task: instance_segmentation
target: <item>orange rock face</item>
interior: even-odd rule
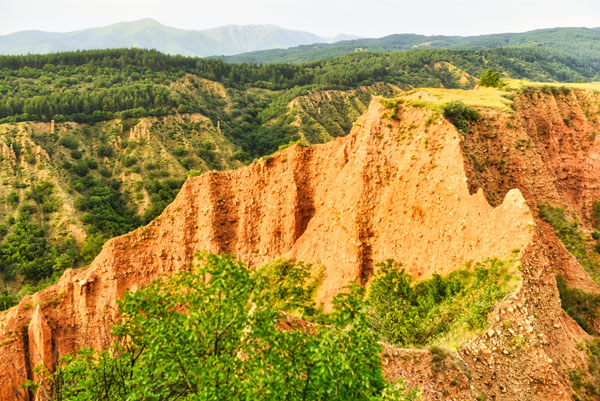
[[[125,290],[138,288],[163,274],[187,269],[197,251],[233,253],[253,267],[280,256],[309,262],[324,275],[317,297],[327,307],[334,295],[355,279],[366,284],[380,262],[390,257],[402,262],[407,272],[419,279],[465,267],[465,261],[479,261],[492,257],[504,258],[521,249],[524,285],[510,299],[499,304],[492,315],[493,331],[471,341],[457,354],[472,373],[470,387],[460,386],[469,397],[479,392],[503,399],[568,400],[571,391],[567,373],[569,366],[585,366],[585,359],[574,343],[587,338],[584,332],[561,311],[553,270],[568,269],[583,284],[596,288],[578,264],[563,254],[569,269],[556,265],[559,260],[546,246],[546,236],[557,242],[554,234],[536,220],[534,208],[539,201],[540,185],[520,176],[517,169],[507,182],[515,185],[497,184],[495,173],[475,174],[472,163],[464,156],[467,151],[493,152],[496,148],[472,142],[444,120],[428,124],[428,110],[404,106],[394,121],[381,117],[385,110],[375,99],[349,136],[309,148],[293,146],[270,158],[231,172],[209,173],[187,181],[176,199],[161,216],[147,226],[108,242],[88,269],[66,272],[58,284],[23,300],[20,305],[0,314],[0,400],[12,400],[20,382],[34,378],[33,367],[44,363],[51,370],[59,356],[85,346],[105,347],[109,343],[108,326],[117,317],[116,300]],[[555,164],[553,157],[534,147],[528,157],[537,156],[535,168],[542,183],[552,183],[556,169],[569,169],[574,162]],[[516,114],[524,123],[514,129],[515,135],[529,135],[531,120],[538,121],[541,105],[520,107]],[[570,207],[578,202],[565,187],[547,192]],[[491,111],[474,135],[510,117]],[[528,338],[520,352],[504,353],[515,334]],[[572,155],[584,162],[593,153],[589,148]],[[512,334],[500,325],[505,318],[516,322]],[[523,165],[534,165],[531,160],[522,160]],[[495,201],[487,200],[496,190]]]

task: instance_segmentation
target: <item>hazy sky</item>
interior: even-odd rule
[[[128,21],[149,17],[167,25],[179,28],[202,29],[228,24],[273,24],[288,28],[304,30],[327,36],[344,33],[370,37],[378,37],[393,33],[451,34],[468,35],[501,32],[515,32],[547,27],[564,26],[600,27],[600,0],[592,0],[396,0],[210,0],[0,0],[0,34],[32,29],[61,32],[100,26],[122,21]]]

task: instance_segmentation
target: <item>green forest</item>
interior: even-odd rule
[[[477,78],[490,67],[513,78],[527,78],[538,81],[585,81],[597,78],[597,63],[543,50],[519,48],[504,48],[478,51],[422,50],[391,53],[358,53],[302,64],[228,64],[218,60],[165,55],[151,50],[129,49],[69,52],[45,55],[0,56],[0,122],[37,121],[70,121],[90,123],[117,118],[134,118],[194,112],[204,114],[215,122],[220,121],[222,129],[244,152],[242,159],[248,160],[273,152],[281,145],[296,139],[297,129],[282,121],[272,124],[266,124],[280,112],[281,99],[289,100],[301,94],[323,89],[349,89],[382,81],[406,89],[416,87],[438,87],[457,88],[474,85],[474,81],[462,84],[459,76],[446,68],[439,68],[439,63],[448,63]],[[188,74],[223,84],[231,101],[227,111],[222,101],[199,87],[178,85]]]
[[[519,33],[507,33],[472,36],[428,36],[413,34],[395,34],[379,38],[367,38],[343,41],[330,44],[323,43],[311,44],[285,49],[264,50],[223,57],[221,59],[234,63],[248,62],[260,64],[265,63],[301,63],[346,55],[355,52],[395,52],[420,49],[482,50],[489,49],[492,54],[494,49],[511,47],[544,52],[577,58],[586,63],[593,63],[597,66],[600,59],[600,33],[599,29],[579,28],[558,28],[542,29]]]

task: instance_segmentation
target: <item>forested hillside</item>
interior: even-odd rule
[[[491,51],[422,50],[399,53],[359,53],[303,64],[228,64],[218,60],[168,56],[155,51],[131,49],[0,57],[0,196],[4,201],[0,216],[0,309],[13,304],[17,298],[59,276],[65,268],[82,266],[89,262],[107,239],[129,231],[153,219],[172,201],[187,176],[209,171],[236,167],[271,153],[293,141],[316,143],[347,134],[356,118],[366,109],[373,94],[390,96],[401,90],[422,87],[470,88],[476,84],[479,76],[491,67],[510,77],[540,80],[582,80],[595,78],[595,68],[572,57],[527,49],[498,49]]]
[[[464,37],[458,36],[429,36],[410,34],[397,34],[375,39],[359,39],[339,42],[331,44],[324,43],[303,45],[294,48],[265,50],[224,57],[224,61],[233,62],[270,63],[302,63],[332,57],[342,56],[349,53],[365,51],[400,51],[420,49],[444,49],[481,50],[505,47],[533,48],[545,51],[553,51],[579,59],[583,62],[594,63],[597,68],[600,58],[600,33],[599,29],[577,28],[551,28],[519,33],[509,33]]]

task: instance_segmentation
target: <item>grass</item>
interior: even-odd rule
[[[580,89],[600,91],[600,82],[584,83],[533,82],[526,80],[507,79],[503,78],[502,81],[504,85],[499,88],[483,87],[473,90],[452,89],[438,88],[423,88],[415,89],[402,93],[398,98],[410,105],[417,107],[427,107],[438,113],[443,113],[443,106],[447,103],[457,101],[461,101],[468,106],[494,109],[510,113],[514,112],[512,105],[517,93],[527,88],[537,88],[543,90],[550,88],[556,88],[557,90]],[[385,101],[390,104],[390,100]]]
[[[374,328],[381,334],[384,341],[403,347],[437,346],[453,350],[458,349],[474,336],[484,331],[488,326],[488,315],[499,301],[517,289],[521,280],[518,261],[514,255],[504,260],[493,259],[453,272],[446,276],[434,275],[431,279],[415,283],[412,278],[401,269],[401,264],[390,260],[378,265],[379,269],[369,290],[368,299],[371,306],[370,314]]]
[[[400,95],[400,98],[405,99],[407,103],[419,107],[425,106],[434,110],[440,113],[443,112],[443,105],[449,102],[457,101],[461,101],[468,106],[473,107],[479,107],[495,109],[511,113],[514,111],[511,109],[512,101],[504,97],[512,92],[503,89],[493,88],[480,88],[476,90],[447,89],[441,88],[428,88],[426,89],[417,89],[406,92]]]
[[[600,82],[576,83],[548,82],[535,82],[523,79],[518,80],[516,79],[503,79],[503,80],[506,85],[506,90],[513,91],[517,91],[529,87],[539,88],[548,87],[561,88],[561,87],[573,89],[580,89],[587,90],[600,91]]]

